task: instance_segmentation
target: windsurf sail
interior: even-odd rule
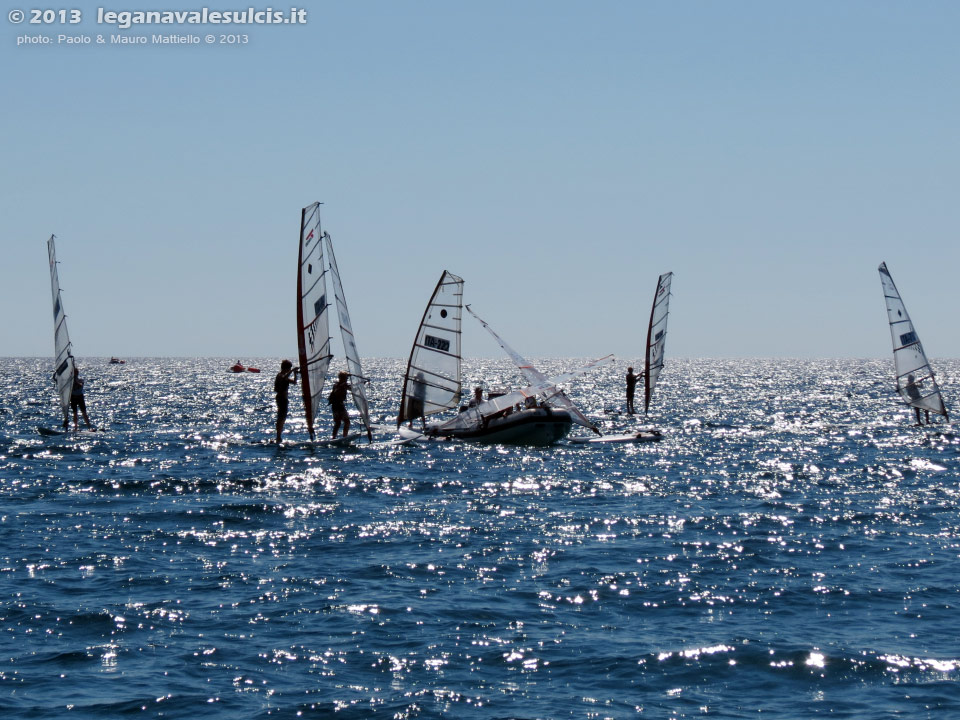
[[[48,253],[50,270],[55,334],[55,350],[54,371],[53,375],[66,425],[70,407],[70,400],[76,372],[74,358],[72,354],[72,347],[69,337],[58,276],[55,246],[55,236],[51,235],[48,241]]]
[[[507,344],[494,330],[467,305],[466,309],[493,337],[522,373],[528,384],[532,385],[545,381],[547,377]],[[592,430],[600,435],[599,429],[592,423],[584,415],[560,389],[553,385],[544,391],[546,403],[565,408],[577,423]]]
[[[341,281],[333,249],[332,240],[327,232],[323,233],[329,260],[329,266],[338,312],[339,321],[348,370],[351,379],[350,386],[354,402],[360,414],[367,432],[368,441],[372,442],[372,433],[370,428],[369,407],[363,386],[367,380],[364,376]]]
[[[654,388],[664,365],[664,353],[667,330],[668,309],[672,276],[673,272],[668,272],[659,277],[650,316],[646,343],[644,412],[647,413]]]
[[[942,397],[941,392],[914,327],[899,293],[885,263],[881,263],[878,269],[884,293],[893,347],[897,391],[908,405],[914,408],[940,414],[949,419]]]
[[[307,426],[311,440],[315,438],[314,421],[319,412],[326,373],[331,360],[328,312],[329,302],[327,297],[325,277],[326,273],[324,262],[319,210],[320,203],[316,202],[302,209],[298,266],[297,295],[298,346],[301,382]]]
[[[483,402],[476,406],[468,409],[440,425],[438,430],[462,429],[475,425],[484,417],[501,411],[519,403],[523,403],[526,399],[545,393],[548,389],[577,377],[582,374],[611,362],[615,358],[612,354],[592,361],[586,365],[575,370],[550,378],[544,378],[528,386]]]
[[[449,272],[444,271],[425,310],[412,347],[404,380],[397,426],[405,422],[457,407],[461,392],[461,332],[463,279]]]

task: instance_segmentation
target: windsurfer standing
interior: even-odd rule
[[[635,414],[634,403],[635,390],[638,381],[644,377],[644,373],[642,371],[639,375],[635,375],[633,371],[633,367],[628,367],[626,378],[626,394],[627,414]]]
[[[281,369],[275,379],[274,388],[276,395],[277,412],[276,433],[276,443],[280,445],[285,422],[288,412],[289,401],[288,396],[289,385],[297,383],[297,375],[299,368],[292,365],[291,361],[284,359],[281,364]]]
[[[348,382],[349,376],[347,372],[341,371],[338,375],[338,380],[334,385],[328,397],[328,402],[330,403],[333,417],[333,428],[332,437],[335,438],[341,423],[343,423],[343,437],[347,436],[350,424],[349,416],[345,405],[347,392],[352,389]]]
[[[70,399],[70,406],[73,412],[74,426],[75,430],[79,430],[78,419],[78,410],[80,411],[88,428],[92,427],[86,408],[83,388],[84,382],[79,375],[79,371],[75,364],[74,369],[74,377]],[[64,425],[65,429],[69,423],[65,417]]]

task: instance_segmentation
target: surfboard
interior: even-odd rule
[[[355,440],[363,435],[363,433],[350,433],[345,436],[339,436],[335,438],[329,438],[312,441],[312,444],[320,446],[347,446],[352,444],[354,440]]]
[[[43,426],[37,426],[38,433],[42,436],[84,435],[103,435],[106,431],[100,428],[87,428],[79,430],[70,430],[56,429]]]
[[[613,435],[608,435],[597,437],[570,437],[569,440],[574,443],[580,444],[595,443],[629,443],[656,442],[662,440],[662,434],[658,431],[641,431],[629,434]]]

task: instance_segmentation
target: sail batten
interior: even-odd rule
[[[652,394],[664,364],[664,356],[671,283],[673,272],[668,272],[659,277],[649,320],[646,346],[644,380],[644,413],[648,412]]]
[[[940,389],[916,331],[890,273],[885,263],[881,263],[878,269],[883,289],[891,335],[894,356],[896,389],[908,406],[948,417]],[[903,330],[899,326],[906,326]]]

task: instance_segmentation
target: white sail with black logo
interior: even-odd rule
[[[68,416],[70,401],[75,375],[75,363],[72,353],[72,348],[67,328],[66,320],[59,283],[55,247],[55,236],[51,235],[48,241],[48,252],[51,280],[55,334],[55,340],[54,379],[65,420]]]
[[[412,420],[457,407],[461,393],[461,331],[463,280],[445,270],[425,310],[412,347],[405,376],[397,423],[398,427],[405,421]]]
[[[672,276],[673,272],[668,272],[659,277],[651,312],[647,335],[644,378],[645,378],[644,413],[648,411],[653,391],[664,365],[665,342],[667,329],[668,309]]]
[[[331,359],[328,313],[329,302],[327,297],[325,277],[326,271],[324,260],[319,211],[320,203],[316,202],[302,210],[301,223],[297,289],[298,346],[304,407],[310,438],[314,439],[314,422],[320,410],[323,386]]]
[[[368,440],[372,441],[372,433],[370,428],[369,407],[364,388],[366,380],[364,376],[348,310],[340,276],[333,250],[332,241],[328,233],[323,232],[329,258],[330,270],[338,312],[339,321],[346,360],[350,379],[351,393],[355,404],[360,414],[367,432]]]
[[[893,346],[897,391],[909,406],[948,417],[941,393],[918,336],[899,293],[884,262],[878,268],[884,293]]]
[[[512,348],[481,318],[467,304],[466,308],[493,337],[521,372],[528,384],[532,386],[547,380],[546,376]],[[575,422],[594,431],[599,435],[600,431],[574,404],[565,393],[553,384],[544,390],[547,403],[567,410]]]

